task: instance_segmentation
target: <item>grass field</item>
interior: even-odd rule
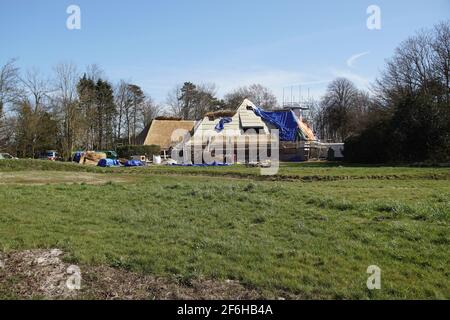
[[[269,298],[367,299],[450,298],[450,168],[384,167],[352,166],[319,163],[283,165],[277,177],[260,177],[258,169],[239,166],[210,168],[153,167],[134,169],[105,169],[40,161],[24,160],[20,161],[0,161],[0,251],[6,253],[20,250],[42,248],[59,248],[67,252],[67,261],[84,266],[108,266],[145,275],[152,275],[188,283],[193,279],[235,280]],[[371,291],[366,287],[368,265],[378,265],[382,271],[382,289]],[[11,297],[10,282],[0,278],[0,298]]]

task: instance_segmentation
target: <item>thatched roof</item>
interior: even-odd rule
[[[181,117],[167,116],[159,116],[154,119],[156,120],[170,120],[179,121],[183,119]]]
[[[212,121],[219,118],[226,117],[233,117],[236,113],[236,111],[228,110],[222,110],[218,111],[205,113],[205,117],[208,117],[210,121]]]
[[[141,143],[145,145],[159,145],[161,148],[161,150],[167,150],[175,144],[171,139],[173,132],[178,129],[183,129],[191,132],[195,125],[195,121],[179,120],[155,120],[138,136],[146,138],[141,140]]]

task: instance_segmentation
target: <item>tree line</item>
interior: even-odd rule
[[[450,88],[449,84],[450,72],[450,22],[446,21],[438,24],[431,29],[421,30],[401,43],[391,58],[387,60],[386,65],[380,76],[371,86],[368,92],[357,89],[353,83],[343,78],[336,79],[330,83],[324,96],[310,105],[314,111],[312,117],[315,129],[322,140],[345,142],[345,158],[352,162],[380,163],[393,162],[450,162]]]
[[[221,110],[234,110],[247,98],[257,105],[267,110],[279,108],[277,99],[271,90],[259,84],[253,84],[249,86],[240,87],[224,95],[223,100],[217,97],[216,85],[212,84],[197,85],[191,82],[186,82],[181,86],[175,87],[168,95],[167,103],[169,108],[169,112],[173,115],[184,119],[195,120],[201,119],[206,113]]]
[[[16,64],[16,60],[9,60],[0,70],[0,148],[22,157],[35,157],[37,152],[52,149],[59,150],[65,157],[69,157],[72,151],[79,149],[101,150],[114,148],[119,143],[132,144],[139,131],[145,126],[151,117],[159,112],[159,106],[154,103],[150,97],[145,95],[139,86],[121,80],[115,87],[106,79],[98,66],[94,65],[88,67],[81,75],[74,64],[64,63],[54,66],[53,79],[47,79],[36,69],[30,69],[22,74]]]
[[[100,150],[115,149],[117,145],[136,145],[139,133],[155,118],[162,115],[191,120],[201,119],[207,112],[225,109],[235,109],[245,98],[249,98],[264,107],[272,109],[277,107],[277,100],[270,90],[258,84],[239,88],[227,94],[223,99],[218,99],[215,84],[202,84],[198,85],[188,82],[174,88],[168,95],[165,108],[155,103],[151,97],[138,85],[122,80],[113,85],[105,76],[103,71],[96,65],[89,66],[81,73],[73,63],[61,63],[54,67],[52,79],[48,79],[34,67],[22,73],[14,59],[7,62],[0,69],[0,149],[22,157],[35,157],[39,151],[58,150],[67,159],[74,150]]]
[[[228,109],[234,111],[246,97],[257,105],[267,110],[280,108],[275,96],[270,89],[258,84],[240,87],[218,98],[215,84],[197,84],[187,82],[174,88],[168,94],[165,107],[158,104],[137,85],[123,80],[113,85],[97,65],[91,65],[83,72],[79,72],[76,66],[68,62],[55,66],[52,79],[46,79],[36,68],[21,72],[14,60],[9,60],[0,69],[0,149],[24,157],[34,157],[37,151],[48,149],[58,149],[66,158],[76,149],[102,150],[115,148],[119,144],[135,144],[138,134],[156,117],[161,115],[193,120],[201,119],[207,112]],[[304,112],[305,118],[322,141],[345,142],[345,159],[355,162],[385,162],[450,161],[450,104],[449,99],[450,25],[448,21],[439,24],[429,30],[423,30],[401,43],[379,77],[367,91],[359,89],[348,79],[338,78],[330,82],[325,93],[321,98],[307,101],[308,111]]]

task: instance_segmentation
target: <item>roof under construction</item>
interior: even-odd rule
[[[224,134],[226,132],[227,135],[234,135],[236,136],[243,135],[247,129],[263,130],[265,134],[269,134],[269,129],[262,119],[253,112],[254,104],[246,98],[236,111],[233,112],[227,111],[225,116],[232,119],[230,122],[224,123],[222,131],[218,132],[215,129],[224,115],[217,113],[220,116],[215,117],[216,113],[212,114],[207,114],[196,129],[193,137],[198,137]]]

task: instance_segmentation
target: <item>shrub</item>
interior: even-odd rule
[[[345,141],[344,154],[344,160],[348,162],[359,163],[380,163],[392,161],[391,155],[392,145],[393,143],[392,138],[389,134],[389,124],[382,120],[373,123],[360,134],[349,138]]]
[[[160,153],[160,146],[156,145],[123,145],[125,146],[121,146],[117,147],[117,152],[120,158],[130,158],[131,156],[138,155],[146,155],[147,157],[151,157],[154,155],[159,155]]]
[[[345,142],[344,157],[346,161],[357,163],[408,163],[428,161],[439,163],[444,163],[450,161],[450,109],[448,104],[444,102],[435,102],[431,96],[406,96],[396,102],[385,116],[371,121],[368,125],[359,135],[348,138]]]

